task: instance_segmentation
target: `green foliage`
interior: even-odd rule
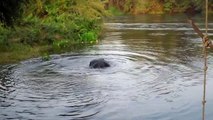
[[[49,61],[51,58],[49,54],[48,53],[44,53],[42,56],[42,60],[45,61]]]
[[[202,9],[204,5],[204,1],[202,0],[164,0],[164,4],[163,2],[164,7],[164,11],[169,12],[173,12],[174,9],[176,9],[180,12],[182,12],[186,10],[188,8],[193,7],[191,6],[195,7],[195,10]]]
[[[199,11],[203,9],[204,7],[204,2],[206,1],[200,0],[109,0],[107,5],[114,7],[126,13],[136,14],[139,13],[161,13],[170,12],[168,13],[177,12],[184,12],[187,8],[194,7],[195,11]],[[213,2],[212,0],[209,0],[209,4],[210,6]],[[109,9],[111,9],[110,6]]]
[[[89,31],[90,32],[86,32],[81,35],[80,34],[81,41],[87,42],[88,41],[96,41],[97,39],[97,34],[95,32]]]
[[[109,13],[113,15],[118,16],[124,15],[124,12],[123,12],[115,7],[113,6],[109,6],[108,11]]]
[[[3,25],[3,24],[0,23],[0,46],[1,50],[7,46],[8,46],[8,38],[11,32],[10,32],[9,28],[5,28]]]
[[[53,42],[53,47],[56,51],[57,50],[68,47],[69,46],[69,42],[71,41],[64,39],[62,40],[58,40]]]
[[[41,44],[43,45],[47,44],[51,45],[55,44],[55,41],[65,41],[63,40],[70,41],[62,44],[76,43],[77,42],[82,43],[82,41],[88,43],[91,41],[97,40],[98,34],[100,33],[102,21],[102,16],[106,15],[103,4],[98,0],[92,0],[88,1],[82,0],[37,0],[35,1],[27,1],[26,4],[22,4],[23,16],[20,22],[14,28],[12,34],[8,38],[7,29],[2,27],[0,28],[2,36],[1,35],[0,45],[4,41],[13,39],[13,36],[16,36],[20,43],[27,44],[32,46]]]
[[[171,12],[174,6],[175,2],[174,0],[170,1],[172,0],[166,0],[164,4],[164,11],[169,12],[170,10]]]
[[[29,24],[34,26],[36,30],[29,31],[31,39],[26,39],[24,41],[28,40],[29,41],[25,43],[40,43],[40,41],[43,41],[43,43],[48,43],[56,41],[63,39],[70,41],[76,42],[77,41],[81,42],[81,40],[89,42],[93,40],[93,39],[97,39],[98,34],[101,28],[100,26],[103,14],[104,16],[104,13],[105,15],[103,6],[100,1],[96,0],[92,0],[88,1],[80,0],[77,1],[73,0],[38,0],[40,1],[29,3],[32,4],[36,4],[36,6],[31,7],[31,5],[27,6],[26,7],[25,16],[27,16],[24,20],[24,24]],[[90,31],[94,31],[91,35]],[[67,42],[65,43],[69,43],[71,42]],[[90,37],[93,36],[92,38]]]
[[[26,57],[22,56],[17,58],[26,58],[33,55],[37,56],[42,55],[46,60],[46,55],[40,54],[40,50],[36,50],[42,46],[47,46],[48,50],[55,51],[72,50],[77,44],[88,43],[95,43],[97,40],[102,28],[102,19],[107,13],[104,8],[104,4],[99,0],[31,0],[19,1],[11,0],[5,1],[5,0],[0,2],[0,7],[2,4],[1,3],[11,2],[18,3],[17,7],[12,4],[4,4],[9,7],[4,6],[0,8],[0,19],[3,23],[0,23],[0,49],[1,47],[0,55],[4,52],[11,52],[6,55],[10,58],[14,59],[15,55],[15,51],[22,53],[21,50],[17,50],[14,46],[19,45],[26,47],[17,47],[21,49],[24,48],[30,49],[28,50],[22,50],[25,52],[30,50],[31,52],[28,54],[22,54],[28,56]],[[6,11],[9,9],[8,15],[9,15],[9,22],[4,22],[5,18],[7,12],[2,13],[2,9]],[[4,23],[10,24],[11,22],[15,24],[9,28]],[[10,13],[15,13],[11,15]]]
[[[109,3],[109,5],[117,8],[125,13],[137,14],[144,13],[158,13],[162,12],[162,8],[163,7],[159,6],[161,0],[110,0]]]

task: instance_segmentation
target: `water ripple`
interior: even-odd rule
[[[108,29],[119,30],[144,30],[149,31],[147,30],[151,31],[156,30],[154,31],[158,30],[157,31],[159,30],[164,31],[168,30],[181,31],[191,31],[193,30],[188,23],[105,23],[105,25]],[[213,25],[213,23],[209,23],[209,25]],[[199,29],[203,31],[206,29],[202,28],[204,29]],[[209,30],[213,30],[213,29],[210,28]]]
[[[60,120],[68,119],[79,120],[89,119],[96,120],[128,120],[132,119],[137,120],[143,119],[148,120],[160,120],[183,119],[187,118],[195,119],[199,117],[199,111],[200,101],[203,72],[202,45],[200,39],[196,38],[191,28],[188,24],[176,21],[173,23],[132,23],[133,21],[129,23],[106,23],[107,30],[101,42],[93,46],[89,46],[84,50],[74,53],[72,52],[59,55],[51,55],[49,61],[44,61],[40,58],[36,58],[27,60],[15,65],[0,65],[0,117],[5,120],[10,119],[46,119],[51,120],[55,119]],[[103,58],[110,63],[111,67],[104,69],[90,69],[89,66],[90,61],[98,58]],[[212,53],[210,55],[209,62],[213,61]],[[211,65],[208,72],[212,72]],[[212,78],[211,74],[208,78]]]

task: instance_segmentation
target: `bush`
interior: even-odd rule
[[[86,43],[91,43],[89,42],[97,40],[99,34],[101,29],[102,19],[103,15],[106,15],[105,11],[104,6],[99,0],[92,0],[88,1],[82,0],[38,0],[35,1],[25,0],[25,2],[12,0],[7,1],[0,1],[0,7],[3,6],[3,8],[0,8],[1,12],[0,20],[1,20],[7,24],[12,24],[21,13],[21,16],[14,26],[10,28],[6,28],[2,23],[0,26],[0,44],[4,45],[3,44],[16,42],[33,46],[38,45],[52,45],[57,43],[57,45],[60,40],[60,46],[65,46],[64,44],[78,43],[82,43],[83,40],[85,44]],[[11,17],[6,17],[5,11],[9,11],[8,14]],[[14,4],[18,4],[18,5],[13,8]],[[61,42],[65,40],[70,42]],[[8,8],[5,7],[8,6]]]
[[[3,25],[3,24],[0,23],[0,47],[2,48],[8,46],[8,38],[10,34],[10,32],[9,28],[5,28]]]
[[[33,26],[35,30],[33,30],[25,31],[29,34],[25,36],[23,41],[28,44],[37,43],[52,43],[61,39],[65,39],[70,41],[77,42],[77,41],[81,42],[82,40],[88,42],[92,41],[97,38],[98,35],[101,28],[101,23],[103,14],[105,14],[103,4],[98,0],[92,0],[88,1],[80,0],[77,1],[73,0],[39,0],[35,3],[35,2],[28,3],[32,5],[29,5],[25,6],[26,11],[24,11],[24,16],[25,16],[23,24]],[[34,6],[31,4],[35,4],[38,6]],[[67,42],[65,43],[69,43],[71,42]]]
[[[92,42],[97,40],[97,34],[95,32],[89,31],[90,32],[86,32],[81,35],[80,36],[82,42]]]

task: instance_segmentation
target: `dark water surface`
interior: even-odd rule
[[[42,62],[40,58],[32,59],[13,65],[0,65],[0,119],[3,120],[95,120],[201,120],[202,107],[201,103],[202,99],[203,64],[201,39],[195,33],[187,23],[184,15],[170,16],[151,15],[149,16],[127,16],[119,17],[109,20],[105,24],[106,30],[102,41],[98,44],[77,52],[68,53],[61,55],[53,55],[50,61]],[[208,62],[209,67],[208,71],[207,100],[206,116],[207,120],[213,120],[213,96],[211,92],[213,91],[213,53],[211,50]],[[112,67],[105,69],[90,69],[88,66],[90,60],[102,57],[109,61]],[[199,27],[204,27],[202,16],[195,19],[200,22]],[[212,38],[213,27],[213,23],[210,22],[209,27],[210,27],[209,34]]]

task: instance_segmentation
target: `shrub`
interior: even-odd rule
[[[25,6],[24,16],[28,16],[23,19],[25,25],[33,25],[36,30],[31,30],[27,31],[29,34],[25,36],[23,41],[27,41],[24,43],[50,43],[62,39],[64,39],[75,42],[83,40],[86,42],[88,42],[92,40],[97,39],[97,37],[101,28],[100,24],[101,26],[102,17],[105,13],[104,12],[104,7],[102,3],[98,0],[92,0],[88,1],[82,0],[74,1],[76,0],[39,0],[36,2],[31,2],[29,3],[30,5]],[[36,6],[31,5],[36,3]],[[69,43],[71,42],[67,42],[65,43]]]
[[[3,24],[0,23],[0,47],[3,48],[1,47],[6,47],[8,44],[8,38],[10,34],[10,32],[9,28],[5,28],[3,25]]]

